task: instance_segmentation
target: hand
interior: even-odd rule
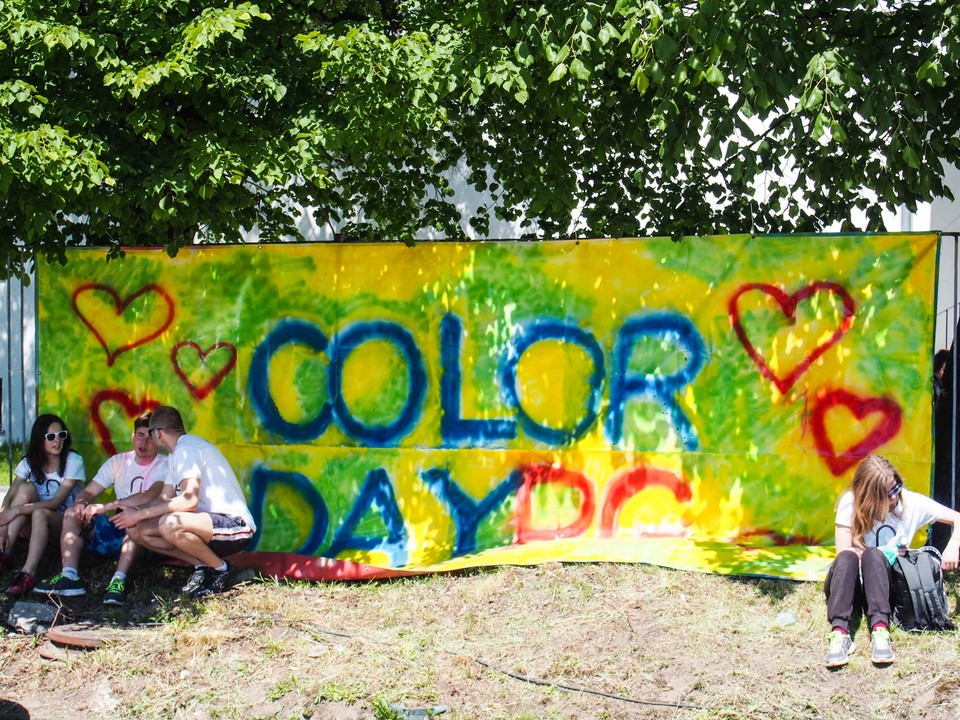
[[[0,526],[4,526],[8,524],[18,516],[19,514],[15,508],[11,507],[0,511]]]
[[[946,547],[942,555],[942,569],[945,571],[951,571],[957,569],[960,562],[960,543],[955,544],[951,542]]]
[[[89,523],[97,515],[103,514],[109,510],[109,505],[99,504],[90,504],[85,506],[83,513],[83,519],[85,523]]]
[[[127,529],[136,525],[144,519],[144,514],[141,510],[132,508],[125,508],[122,512],[118,512],[110,518],[110,522],[116,527],[120,529]]]

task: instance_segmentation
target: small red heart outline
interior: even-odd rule
[[[190,339],[176,344],[171,350],[171,359],[175,372],[184,384],[193,397],[199,400],[203,400],[216,388],[235,366],[237,361],[237,348],[230,342],[219,342],[212,345],[205,351],[195,342]],[[178,353],[185,348],[192,348],[198,354],[201,364],[205,362],[207,357],[214,351],[224,348],[229,349],[230,358],[223,367],[206,382],[198,386],[190,380],[180,366],[178,360]]]
[[[107,285],[91,283],[79,286],[72,295],[72,306],[75,313],[90,330],[107,353],[107,366],[112,366],[117,357],[122,353],[150,342],[160,336],[171,324],[174,317],[174,302],[168,293],[161,287],[152,283],[145,285],[137,291],[122,300],[115,289]],[[78,298],[81,294],[93,291],[100,291],[110,295],[113,299],[117,317],[121,317],[128,306],[135,300],[148,293],[156,293],[167,303],[167,316],[161,324],[159,328],[112,351],[98,329],[83,313],[78,306]]]
[[[741,286],[730,299],[728,305],[728,313],[734,330],[739,340],[764,377],[773,382],[782,395],[786,394],[808,367],[838,341],[852,326],[856,305],[852,297],[842,285],[828,281],[814,281],[789,296],[777,286],[763,283],[752,283]],[[841,298],[844,310],[844,315],[837,329],[828,339],[816,346],[810,354],[794,367],[792,371],[784,378],[778,377],[770,368],[763,357],[750,341],[741,323],[739,309],[737,303],[743,293],[758,290],[772,297],[777,302],[789,322],[795,321],[797,305],[822,290],[830,291]]]
[[[816,403],[811,412],[809,420],[814,442],[818,452],[834,476],[840,476],[877,448],[885,444],[896,436],[902,425],[902,411],[898,403],[890,398],[878,397],[861,397],[844,389],[819,391]],[[884,416],[879,424],[863,439],[845,451],[838,454],[826,431],[825,416],[828,411],[840,405],[847,407],[858,421],[873,413],[880,413]]]
[[[101,416],[101,406],[106,402],[117,402],[132,420],[144,412],[160,407],[161,403],[153,399],[145,398],[139,401],[135,401],[124,391],[117,389],[108,389],[100,391],[94,395],[91,401],[91,419],[102,448],[110,456],[115,455],[118,451],[113,442],[109,430]]]

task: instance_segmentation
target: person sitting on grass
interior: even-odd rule
[[[828,572],[824,585],[828,618],[831,628],[826,666],[830,668],[844,666],[855,649],[849,625],[856,608],[864,606],[871,631],[872,661],[880,666],[893,663],[894,655],[889,633],[891,612],[890,591],[892,570],[890,563],[880,548],[901,537],[907,545],[919,529],[933,522],[947,523],[955,528],[960,521],[960,514],[921,494],[904,489],[902,477],[889,460],[879,455],[869,455],[856,468],[850,487],[839,497],[836,508],[835,533],[836,557]],[[954,531],[942,555],[942,570],[955,570],[960,560],[960,532]]]
[[[138,509],[128,509],[110,519],[116,526],[124,529],[138,544],[161,554],[168,555],[190,563],[196,569],[182,590],[194,598],[222,592],[228,588],[232,568],[223,558],[243,550],[253,537],[256,527],[235,473],[220,450],[210,442],[185,431],[181,415],[177,409],[165,406],[155,409],[152,415],[149,432],[170,453],[169,470],[165,485],[158,499]]]
[[[29,542],[26,560],[21,570],[4,592],[9,598],[18,598],[32,590],[36,585],[35,575],[50,536],[58,537],[64,513],[73,503],[74,490],[86,480],[84,464],[80,455],[72,451],[72,439],[64,421],[54,414],[41,414],[34,423],[31,432],[26,455],[13,471],[14,479],[0,507],[0,574],[13,565],[12,550],[22,530],[29,532]]]
[[[108,459],[85,489],[77,495],[74,505],[64,515],[60,540],[62,569],[60,573],[41,583],[34,589],[34,593],[68,597],[85,595],[86,590],[78,572],[81,552],[84,548],[105,557],[119,557],[115,573],[107,586],[103,602],[107,605],[124,605],[126,595],[126,577],[136,558],[140,549],[125,533],[110,522],[107,514],[147,504],[160,495],[168,472],[167,458],[158,454],[158,445],[149,435],[150,412],[136,417],[132,436],[133,450],[117,454]],[[91,502],[110,487],[114,487],[116,499],[111,502],[95,504]]]

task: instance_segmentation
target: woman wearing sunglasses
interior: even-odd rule
[[[825,583],[828,619],[831,625],[830,644],[826,662],[827,668],[844,666],[855,649],[850,633],[850,621],[856,607],[864,608],[871,632],[872,661],[880,666],[893,663],[894,655],[889,636],[891,564],[889,558],[907,547],[918,530],[931,523],[940,522],[956,527],[960,520],[960,514],[921,494],[903,488],[903,479],[890,461],[880,455],[869,455],[856,468],[850,487],[837,500],[835,527],[836,559],[829,569]],[[942,570],[956,570],[960,553],[960,532],[954,532],[942,555]]]
[[[7,596],[15,598],[30,592],[36,585],[36,572],[49,538],[59,541],[63,512],[72,505],[74,496],[86,479],[83,459],[71,449],[71,437],[63,420],[56,415],[44,414],[38,417],[33,426],[26,455],[16,467],[12,485],[0,505],[0,574],[13,564],[12,549],[22,530],[29,532],[29,545],[25,563],[5,592]]]

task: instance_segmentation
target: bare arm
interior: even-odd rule
[[[57,509],[64,503],[72,491],[78,479],[70,478],[66,478],[62,483],[60,487],[51,499],[34,502],[16,506],[12,509],[18,515],[31,515],[35,510],[42,509]]]
[[[163,481],[156,481],[148,490],[139,492],[122,499],[118,499],[104,504],[90,505],[85,515],[85,520],[89,521],[94,516],[118,510],[125,510],[129,508],[139,508],[147,505],[157,498],[160,494],[164,486]]]
[[[111,503],[114,507],[111,509],[124,509],[148,506],[160,496],[166,484],[161,480],[157,480],[148,489],[131,495],[126,498]]]
[[[4,496],[2,503],[0,506],[0,510],[6,510],[9,508],[16,491],[26,480],[20,476],[14,475],[13,482]],[[0,523],[1,524],[5,524],[10,520]]]
[[[149,519],[175,512],[194,512],[199,502],[200,478],[185,478],[180,482],[181,494],[177,496],[175,487],[165,484],[158,498],[146,505],[127,509],[111,517],[111,521],[117,528],[127,528]]]
[[[835,527],[835,543],[836,555],[845,550],[852,550],[859,555],[863,550],[853,546],[851,531],[850,527],[837,524]]]
[[[14,479],[3,499],[0,511],[0,526],[3,530],[0,534],[0,551],[4,552],[8,550],[7,544],[9,539],[6,530],[7,525],[18,516],[17,510],[10,507],[13,497],[25,481],[25,479],[18,476],[14,475]]]
[[[105,489],[104,487],[95,482],[91,482],[79,493],[75,499],[73,507],[67,509],[65,516],[69,515],[74,516],[85,522],[90,520],[91,516],[96,514],[93,509],[102,506],[91,505],[92,500],[102,493]]]
[[[960,532],[956,531],[960,523],[960,513],[944,508],[941,516],[937,518],[936,522],[948,524],[952,526],[952,531],[950,539],[944,550],[942,557],[942,566],[944,570],[953,570],[957,569],[960,562]]]

